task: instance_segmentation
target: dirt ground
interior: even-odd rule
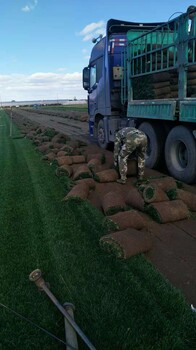
[[[167,224],[158,224],[146,216],[145,218],[148,222],[149,228],[153,238],[153,248],[146,256],[156,267],[171,283],[182,291],[188,303],[196,306],[196,224],[196,220],[193,218]],[[58,131],[67,135],[88,140],[88,123],[66,118],[48,116],[47,114],[31,113],[21,110],[17,112],[33,121],[40,123],[41,125],[56,129]],[[94,206],[101,210],[101,199],[104,194],[112,190],[124,192],[124,196],[128,190],[130,185],[136,180],[134,177],[130,177],[126,185],[122,185],[115,183],[102,184],[102,183],[96,185],[96,191],[91,193],[89,199]],[[153,176],[160,175],[162,174],[154,170],[146,169],[146,176]],[[191,186],[185,185],[185,189],[196,194],[196,186]],[[89,152],[96,153],[97,145],[89,145]],[[112,154],[106,151],[106,154],[110,163],[112,159]]]
[[[26,117],[32,121],[34,121],[41,124],[42,125],[50,128],[54,128],[56,130],[60,132],[65,133],[69,136],[72,136],[72,138],[80,136],[79,137],[82,139],[88,139],[88,124],[87,122],[83,122],[79,120],[71,119],[60,116],[55,116],[39,113],[38,111],[34,112],[28,112],[25,110],[20,109],[20,110],[15,111],[19,114],[24,117]]]

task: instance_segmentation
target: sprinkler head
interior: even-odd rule
[[[41,270],[37,269],[33,271],[32,271],[29,276],[29,280],[33,282],[37,281],[42,275]]]
[[[47,286],[42,276],[42,274],[41,270],[37,269],[33,271],[32,271],[29,276],[29,280],[33,282],[35,282],[36,285],[41,292],[44,288],[44,287],[48,287]]]

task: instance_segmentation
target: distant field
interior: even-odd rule
[[[44,106],[40,108],[47,109],[52,109],[63,110],[68,111],[66,110],[79,111],[86,112],[88,111],[87,104],[69,104],[71,105],[55,106],[51,106],[53,105],[48,106]]]
[[[0,227],[0,302],[64,339],[64,329],[63,318],[43,293],[38,292],[37,288],[28,279],[29,272],[38,267],[43,270],[45,280],[49,282],[51,289],[61,302],[70,301],[76,305],[75,319],[98,350],[191,350],[196,348],[195,328],[196,324],[195,315],[185,301],[181,293],[169,284],[142,255],[124,261],[115,259],[102,251],[99,246],[99,238],[108,232],[103,222],[104,216],[86,201],[80,203],[72,202],[62,202],[62,198],[69,191],[70,182],[68,178],[57,178],[54,174],[54,168],[40,160],[41,155],[35,151],[30,141],[25,138],[9,138],[9,120],[2,110],[0,116]],[[65,349],[60,344],[25,321],[20,319],[0,306],[0,350],[32,350],[52,350]],[[19,131],[13,125],[13,135],[19,137]],[[84,345],[80,344],[80,349],[87,349]]]

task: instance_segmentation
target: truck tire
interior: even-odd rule
[[[157,124],[152,124],[148,122],[142,122],[138,128],[138,129],[142,131],[146,134],[148,140],[148,144],[145,162],[146,167],[151,168],[156,168],[160,161],[162,152],[164,149],[164,137],[165,131],[161,132],[161,127]]]
[[[97,130],[97,141],[99,146],[103,149],[108,149],[110,144],[106,140],[106,132],[103,119],[100,119],[98,123]]]
[[[183,182],[188,183],[193,183],[196,179],[196,143],[195,139],[191,130],[186,127],[182,126],[177,126],[172,129],[168,135],[165,146],[165,159],[168,170],[171,175],[177,179]]]

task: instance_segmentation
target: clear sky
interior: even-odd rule
[[[152,22],[167,21],[171,15],[177,12],[185,12],[189,5],[196,5],[188,0],[99,0],[5,0],[0,0],[0,11],[1,15],[0,24],[0,101],[46,99],[86,98],[86,93],[82,87],[82,68],[87,66],[90,53],[93,46],[91,39],[104,32],[106,21],[111,18],[140,22]]]

